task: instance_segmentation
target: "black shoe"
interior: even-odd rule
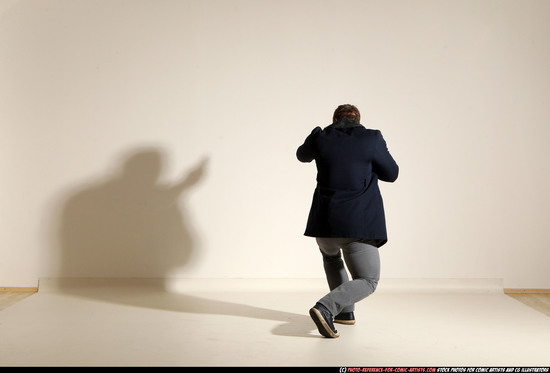
[[[339,333],[335,328],[333,324],[333,319],[332,315],[328,309],[320,303],[316,303],[314,307],[310,309],[309,313],[311,317],[315,323],[321,335],[322,335],[328,338],[335,338],[339,337]]]
[[[348,325],[354,325],[355,323],[354,313],[353,312],[349,312],[347,313],[343,312],[334,317],[334,322],[337,323]]]

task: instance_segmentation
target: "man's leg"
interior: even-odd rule
[[[349,277],[342,259],[341,250],[342,247],[354,241],[356,239],[342,238],[317,238],[316,240],[323,258],[323,265],[329,288],[331,291],[344,283],[349,281]],[[346,308],[341,312],[354,312],[354,304]]]
[[[319,303],[326,307],[333,315],[337,315],[342,311],[347,312],[352,309],[355,303],[371,295],[376,289],[380,276],[380,259],[377,247],[356,241],[345,243],[342,247],[345,263],[353,279],[354,280],[345,282],[330,291],[329,293],[319,300]]]
[[[342,245],[352,241],[348,239],[332,238],[317,238],[317,242],[323,258],[323,264],[328,284],[331,290],[337,288],[344,283],[350,281],[342,259],[341,250]],[[330,338],[336,338],[340,335],[334,326],[334,316],[326,307],[317,302],[314,307],[310,309],[310,315],[315,323],[320,333],[324,336]]]

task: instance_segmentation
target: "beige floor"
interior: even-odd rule
[[[0,311],[36,293],[35,292],[27,291],[23,292],[19,291],[4,291],[0,293]]]
[[[534,309],[550,317],[550,293],[546,292],[547,293],[538,293],[516,294],[512,293],[506,294],[509,296]]]
[[[339,325],[340,339],[326,339],[319,336],[307,313],[308,308],[323,292],[320,282],[299,280],[275,281],[242,280],[238,281],[212,281],[201,287],[197,282],[169,287],[170,291],[156,283],[111,283],[107,282],[47,283],[37,293],[4,307],[0,312],[0,366],[385,366],[550,366],[550,317],[505,294],[493,284],[460,287],[455,284],[443,288],[426,286],[381,286],[378,292],[359,304],[356,311],[357,324],[353,326]]]

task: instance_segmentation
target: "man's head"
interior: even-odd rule
[[[333,122],[336,122],[344,118],[347,118],[352,120],[358,123],[360,123],[360,113],[358,109],[353,105],[348,104],[344,104],[337,107],[333,115]]]

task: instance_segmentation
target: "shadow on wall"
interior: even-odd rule
[[[118,171],[112,176],[85,186],[71,194],[63,204],[60,218],[58,236],[60,266],[59,277],[165,277],[170,271],[187,265],[193,255],[194,241],[185,220],[186,214],[180,202],[182,194],[199,182],[206,170],[208,159],[203,159],[179,181],[171,185],[161,183],[161,176],[164,164],[164,154],[159,148],[142,148],[129,154]]]
[[[203,178],[209,159],[203,159],[178,182],[171,184],[160,183],[164,161],[162,152],[157,148],[137,149],[128,156],[115,174],[87,184],[72,192],[62,203],[58,234],[58,244],[60,263],[58,278],[77,278],[68,282],[77,284],[67,286],[62,280],[58,289],[68,295],[117,304],[187,313],[212,314],[278,321],[278,325],[270,329],[273,335],[308,337],[320,337],[311,334],[315,327],[308,316],[228,301],[210,299],[189,294],[181,294],[167,290],[165,280],[167,273],[188,264],[195,248],[193,236],[186,221],[189,212],[184,211],[183,195]],[[128,286],[123,278],[132,278]]]

